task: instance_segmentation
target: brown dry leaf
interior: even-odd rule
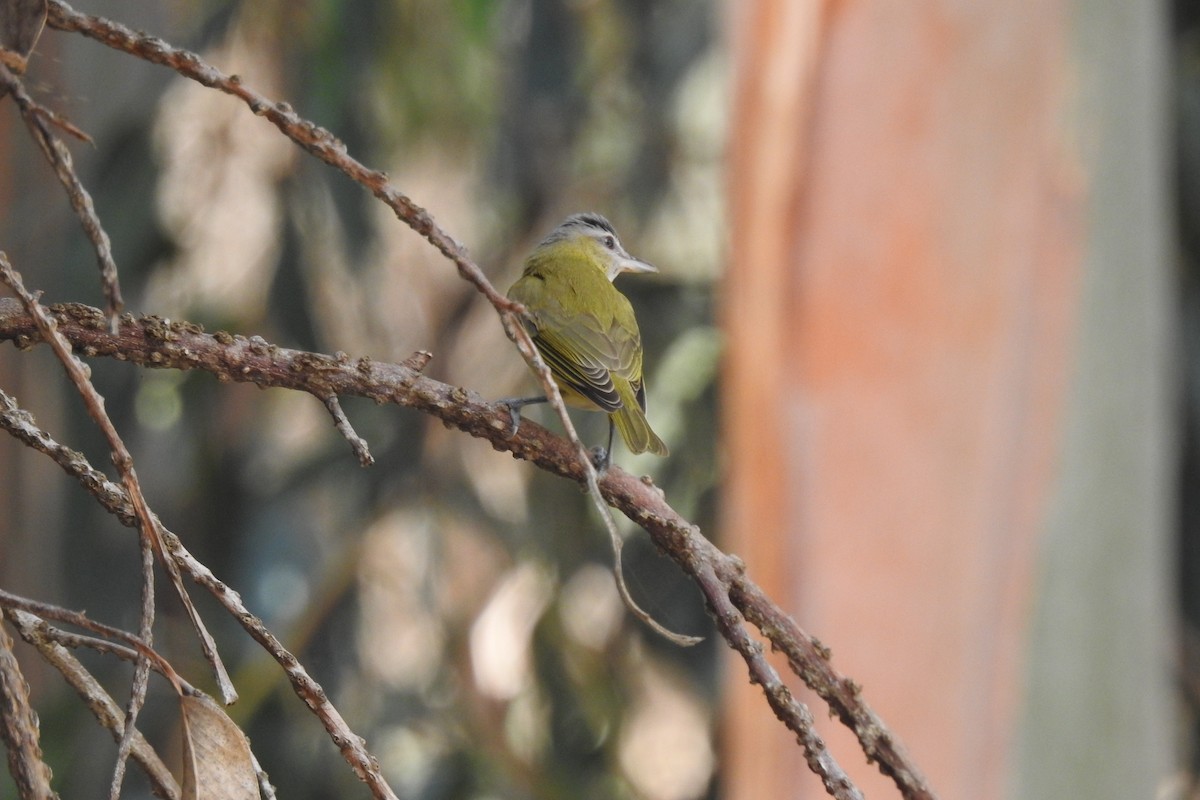
[[[47,15],[47,0],[0,0],[0,47],[12,52],[5,54],[4,63],[18,73],[23,73],[26,59],[33,49],[43,29]]]
[[[182,787],[182,800],[259,800],[260,795],[249,742],[241,730],[216,702],[207,695],[184,695],[180,697],[184,745]]]

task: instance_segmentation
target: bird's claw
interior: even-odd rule
[[[589,450],[589,455],[593,465],[597,472],[601,474],[607,471],[611,463],[611,454],[608,449],[600,445],[596,445]]]
[[[503,399],[498,401],[498,405],[502,406],[508,411],[510,418],[510,427],[508,433],[508,438],[512,438],[516,436],[522,419],[520,410],[522,405],[511,399]]]
[[[510,416],[510,424],[509,438],[513,437],[517,434],[521,420],[521,409],[527,405],[542,403],[546,402],[546,397],[542,396],[536,397],[528,397],[506,398],[497,401],[497,404],[503,406],[508,409]]]

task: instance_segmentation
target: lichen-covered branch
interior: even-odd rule
[[[8,608],[4,613],[26,642],[37,649],[47,663],[55,667],[71,687],[75,689],[97,720],[120,742],[125,726],[125,714],[99,682],[62,643],[62,632],[55,630],[39,617],[29,612]],[[143,769],[155,794],[168,800],[177,800],[180,796],[178,784],[151,746],[146,741],[140,731],[134,731],[130,755]],[[130,650],[128,655],[136,660],[136,651]],[[120,652],[115,645],[113,652]]]
[[[512,437],[508,407],[488,401],[474,392],[430,379],[419,372],[429,355],[417,354],[406,364],[391,364],[343,355],[330,356],[278,347],[258,337],[235,336],[224,332],[208,333],[194,323],[123,315],[116,335],[108,333],[101,310],[76,304],[50,306],[60,330],[84,357],[112,357],[149,367],[208,371],[219,380],[306,391],[317,396],[359,396],[418,409],[550,472],[583,484],[587,479],[570,442],[525,419]],[[806,633],[747,576],[739,559],[722,552],[668,504],[661,491],[650,482],[612,466],[599,478],[599,488],[608,503],[645,529],[655,543],[697,583],[724,636],[746,661],[751,675],[760,682],[775,713],[806,745],[809,764],[829,787],[832,783],[849,798],[855,791],[810,728],[811,715],[801,709],[782,681],[762,680],[761,650],[748,645],[747,631],[730,611],[730,604],[776,648],[788,654],[790,669],[828,704],[834,715],[855,732],[868,759],[878,764],[909,800],[929,800],[936,797],[920,772],[853,683],[833,669],[828,649]],[[30,348],[38,342],[37,332],[19,305],[0,297],[0,341],[11,340],[20,348]]]
[[[37,718],[29,703],[28,686],[12,651],[13,640],[0,624],[0,738],[7,752],[10,773],[21,797],[49,800],[56,797],[51,788],[51,772],[42,757]]]
[[[709,561],[701,560],[693,574],[705,596],[711,612],[722,635],[747,663],[751,681],[761,687],[775,715],[796,734],[797,740],[805,752],[806,761],[812,771],[821,777],[829,794],[839,800],[863,800],[863,796],[834,759],[816,730],[812,714],[806,706],[795,699],[776,671],[765,658],[762,645],[752,637],[743,624],[743,617],[731,603],[727,589]]]

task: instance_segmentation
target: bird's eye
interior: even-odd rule
[[[607,249],[611,250],[615,249],[616,243],[615,237],[611,235],[606,235],[603,240],[604,245]]]

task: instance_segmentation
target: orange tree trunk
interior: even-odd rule
[[[1001,798],[1011,789],[1038,547],[1058,484],[1089,246],[1089,204],[1095,191],[1077,111],[1071,4],[1058,0],[1019,4],[755,1],[731,4],[736,69],[730,146],[731,264],[721,295],[728,342],[723,400],[729,460],[724,541],[806,629],[832,648],[835,667],[852,676],[943,797]],[[821,787],[740,667],[732,667],[727,707],[725,784],[732,798],[822,797]],[[838,724],[820,720],[833,752],[867,796],[897,796]],[[826,716],[818,698],[801,691],[819,719]],[[1133,266],[1161,274],[1162,261]]]

